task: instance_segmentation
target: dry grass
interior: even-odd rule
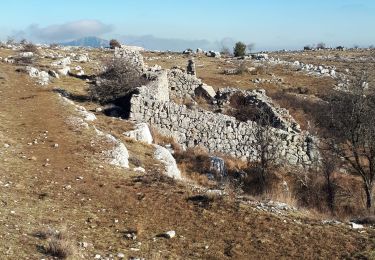
[[[171,145],[171,146],[175,152],[175,153],[179,153],[182,149],[181,147],[175,140],[172,136],[167,136],[160,134],[158,130],[155,127],[151,126],[150,127],[150,131],[153,138],[154,143],[163,146],[167,145]]]
[[[103,149],[87,131],[71,132],[64,122],[71,112],[59,103],[50,88],[61,83],[70,84],[62,80],[42,89],[24,75],[16,74],[12,65],[0,63],[0,68],[6,79],[1,88],[3,100],[0,104],[0,133],[6,136],[2,140],[16,140],[8,150],[1,147],[0,179],[4,184],[10,182],[9,188],[2,187],[3,200],[0,209],[0,221],[8,225],[0,225],[0,234],[7,234],[0,239],[0,255],[5,259],[36,259],[47,258],[42,252],[35,249],[38,244],[48,248],[47,242],[28,234],[43,225],[56,225],[62,221],[66,222],[73,239],[67,241],[83,240],[94,245],[80,252],[86,260],[98,253],[105,256],[122,252],[126,255],[149,259],[228,259],[229,255],[234,259],[250,259],[254,258],[275,259],[285,258],[294,259],[350,259],[360,256],[368,257],[373,247],[374,231],[368,228],[363,234],[343,226],[323,225],[319,222],[306,217],[301,218],[301,224],[296,224],[294,216],[276,216],[267,212],[259,212],[249,205],[238,205],[230,200],[212,199],[208,208],[203,208],[185,200],[198,192],[182,184],[163,179],[157,180],[158,165],[152,158],[152,148],[135,142],[125,142],[130,154],[135,154],[143,164],[147,164],[147,174],[140,175],[126,169],[116,169],[97,159],[97,152]],[[111,119],[98,115],[97,125],[103,130],[121,138],[121,131],[129,127],[126,121]],[[124,240],[122,230],[127,227],[135,227],[139,235],[137,242]],[[156,235],[172,229],[178,233],[175,240],[152,240]],[[35,145],[28,146],[26,142],[31,142],[48,129],[48,139]],[[141,242],[140,251],[135,252],[130,249]],[[72,82],[71,88],[79,90],[83,86]],[[59,246],[53,242],[50,248],[54,253]],[[46,158],[50,159],[51,166],[43,167]],[[58,149],[51,147],[55,142],[60,144]],[[217,66],[218,59],[212,60],[212,66]],[[228,77],[228,83],[233,84],[233,77]],[[34,155],[37,160],[26,160]],[[89,108],[97,105],[85,103]],[[0,49],[1,57],[7,54]],[[84,178],[77,181],[77,175]],[[65,185],[72,185],[66,190]],[[114,219],[120,220],[114,224]]]
[[[61,259],[71,259],[73,260],[78,258],[77,249],[73,241],[66,232],[65,230],[57,231],[50,229],[46,229],[48,230],[37,232],[35,235],[40,238],[46,240],[46,244],[42,248],[42,252],[47,255]]]

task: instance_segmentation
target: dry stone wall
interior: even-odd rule
[[[211,153],[219,152],[242,158],[253,160],[258,158],[254,128],[263,131],[263,127],[252,121],[242,122],[233,117],[204,110],[200,108],[192,108],[172,102],[173,98],[193,97],[197,88],[203,85],[200,79],[193,75],[190,75],[179,69],[153,71],[147,70],[143,64],[142,56],[130,51],[116,50],[116,56],[130,59],[139,65],[151,81],[148,85],[139,88],[138,94],[134,94],[130,101],[130,118],[137,122],[145,122],[157,128],[162,134],[174,137],[179,144],[184,148],[203,146]],[[272,141],[269,145],[277,147],[277,152],[280,163],[286,163],[294,165],[310,165],[315,156],[312,138],[302,133],[293,123],[288,125],[285,119],[289,116],[279,109],[272,108],[272,101],[263,93],[246,93],[247,95],[256,97],[260,104],[270,107],[274,116],[280,117],[282,128],[271,128]],[[229,92],[233,90],[222,90]]]
[[[252,134],[255,127],[260,127],[254,122],[240,122],[233,117],[228,116],[207,111],[200,109],[190,109],[185,106],[166,101],[160,101],[139,95],[134,95],[131,100],[131,118],[136,121],[141,122],[145,122],[157,128],[162,134],[175,137],[176,141],[185,148],[194,147],[200,145],[206,147],[210,153],[220,152],[234,156],[250,159],[256,158],[257,152],[254,148],[255,139]],[[312,146],[311,139],[301,134],[292,134],[286,131],[277,128],[273,129],[274,141],[280,144],[279,152],[280,162],[286,162],[293,165],[301,164],[306,165],[310,164],[313,156],[311,150]]]

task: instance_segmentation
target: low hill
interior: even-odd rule
[[[109,41],[107,40],[92,36],[90,37],[86,37],[75,40],[69,42],[61,43],[61,45],[66,46],[73,46],[92,47],[97,48],[101,47],[105,47],[109,46]]]

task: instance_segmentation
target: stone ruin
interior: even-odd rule
[[[242,122],[231,116],[203,109],[198,106],[188,106],[174,102],[175,98],[184,98],[189,97],[193,99],[197,94],[197,90],[204,92],[210,97],[210,102],[217,103],[223,98],[238,93],[245,97],[256,106],[261,107],[277,122],[271,129],[273,141],[271,145],[280,144],[277,151],[279,162],[284,164],[305,166],[311,164],[317,156],[313,143],[314,139],[307,133],[300,130],[299,126],[289,114],[287,110],[276,106],[263,90],[244,91],[231,88],[222,89],[216,92],[213,88],[202,83],[200,79],[179,69],[153,71],[143,65],[143,71],[151,81],[148,85],[139,88],[137,94],[133,94],[130,100],[129,119],[139,123],[146,123],[156,128],[161,134],[173,137],[184,149],[202,146],[206,148],[210,154],[223,153],[239,158],[253,160],[257,159],[257,151],[254,147],[255,137],[252,133],[254,129],[263,129],[261,125],[254,121]],[[133,51],[127,56],[127,51],[122,51],[120,57],[128,58],[140,65],[143,61],[140,54]]]

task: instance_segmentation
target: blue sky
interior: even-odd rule
[[[196,40],[207,40],[211,42],[221,42],[225,37],[234,41],[241,40],[247,43],[255,43],[258,49],[268,49],[299,48],[307,44],[322,42],[332,45],[341,45],[352,46],[356,44],[363,46],[368,46],[375,43],[375,36],[373,32],[375,25],[375,0],[315,0],[311,1],[299,0],[148,0],[26,0],[10,1],[6,0],[1,2],[2,10],[0,20],[0,39],[5,39],[10,35],[29,38],[35,41],[45,42],[52,41],[65,41],[82,36],[92,35],[107,38],[117,37],[125,40],[129,36],[138,36],[151,35],[157,38],[174,39],[183,39],[192,42]]]

